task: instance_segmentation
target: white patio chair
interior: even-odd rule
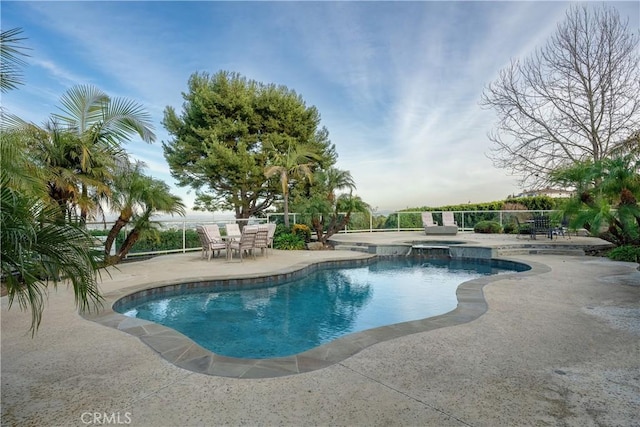
[[[221,249],[226,249],[226,243],[223,241],[218,225],[216,224],[203,225],[203,227],[205,232],[210,242],[210,246],[213,256],[213,251],[217,251],[219,257]]]
[[[228,256],[231,260],[233,256],[233,251],[237,251],[239,255],[241,263],[243,260],[243,254],[246,250],[251,253],[255,259],[255,253],[253,252],[255,241],[256,235],[258,231],[257,227],[245,226],[240,236],[239,240],[235,240],[228,242]]]
[[[262,254],[266,253],[266,257],[268,257],[268,247],[269,243],[268,240],[268,236],[269,230],[268,225],[259,225],[255,239],[254,246],[255,249],[260,249]]]
[[[202,247],[202,252],[201,256],[203,259],[206,255],[208,260],[211,260],[213,253],[217,250],[219,255],[221,249],[226,249],[226,244],[221,241],[221,240],[217,242],[210,237],[205,227],[201,226],[197,226],[196,229],[200,239]]]
[[[242,234],[240,230],[239,225],[236,223],[229,223],[225,225],[225,229],[226,233],[228,239],[233,240],[239,238],[240,238],[241,234]]]
[[[276,229],[277,225],[276,223],[269,223],[267,224],[268,230],[267,241],[268,245],[272,250],[273,248],[273,242]]]

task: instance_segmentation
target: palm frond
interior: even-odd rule
[[[15,301],[22,310],[31,311],[32,319],[31,330],[34,334],[41,322],[47,288],[50,283],[55,288],[62,280],[68,280],[73,288],[77,306],[82,310],[89,310],[100,306],[101,300],[97,285],[97,265],[91,254],[92,237],[81,227],[61,221],[60,212],[55,206],[47,206],[37,199],[28,196],[3,185],[0,189],[0,242],[2,275],[5,280],[10,308]]]
[[[53,118],[62,122],[71,130],[81,136],[93,123],[101,120],[103,107],[111,101],[107,94],[94,86],[90,85],[78,85],[71,88],[61,97],[60,101],[62,105],[60,108],[62,114],[52,114]]]
[[[21,45],[26,38],[19,36],[22,32],[22,28],[15,28],[0,32],[0,88],[2,92],[6,92],[17,87],[23,83],[23,77],[22,70],[28,63],[22,58],[30,56],[24,52],[27,48]]]

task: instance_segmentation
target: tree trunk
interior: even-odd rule
[[[284,194],[284,224],[287,229],[289,229],[290,226],[289,221],[289,211],[288,198],[288,194]]]
[[[312,219],[312,224],[317,236],[318,240],[318,242],[322,243],[324,247],[326,240],[326,239],[323,234],[323,221],[322,221],[316,217],[315,217],[313,218]]]
[[[119,232],[129,223],[130,218],[125,218],[121,215],[120,215],[109,232],[109,233],[105,242],[104,254],[104,258],[105,262],[109,263],[111,249]]]
[[[86,226],[87,219],[88,215],[88,210],[86,206],[81,206],[81,210],[80,221],[82,227],[85,228]],[[88,196],[88,192],[86,184],[82,184],[82,194],[81,198],[85,203]]]
[[[316,231],[318,237],[318,241],[322,243],[325,247],[328,239],[335,234],[341,229],[349,222],[350,218],[351,212],[348,212],[342,220],[338,222],[338,214],[336,211],[333,215],[325,233],[322,232],[324,223],[324,221],[321,222],[317,219],[313,219],[312,222]]]
[[[139,238],[140,234],[139,230],[134,228],[131,232],[129,232],[123,244],[119,250],[115,257],[109,257],[115,260],[114,264],[120,262],[128,253]]]

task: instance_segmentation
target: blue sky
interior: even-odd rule
[[[58,108],[60,95],[76,84],[93,84],[114,97],[125,97],[142,103],[152,115],[158,140],[152,146],[135,140],[125,146],[134,157],[147,162],[149,174],[166,181],[191,208],[194,195],[175,185],[163,156],[161,142],[170,139],[160,122],[168,104],[180,111],[188,77],[196,71],[234,71],[256,81],[285,85],[302,95],[307,104],[317,106],[339,155],[337,167],[350,170],[357,184],[357,194],[379,211],[428,206],[499,200],[520,191],[516,178],[493,166],[486,154],[492,146],[487,136],[495,121],[495,115],[479,106],[481,92],[514,57],[525,57],[548,40],[571,3],[559,2],[21,2],[3,1],[1,7],[2,30],[21,27],[30,51],[23,87],[2,95],[2,108],[40,125]],[[640,2],[612,3],[635,31],[639,28]]]

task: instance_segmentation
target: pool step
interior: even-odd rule
[[[555,248],[533,247],[514,247],[510,248],[496,248],[496,256],[523,255],[558,255],[581,256],[585,256],[585,251],[581,249],[569,248]]]
[[[335,251],[336,250],[345,250],[356,251],[360,252],[369,253],[369,246],[367,245],[353,245],[343,244],[339,244],[334,246]]]

